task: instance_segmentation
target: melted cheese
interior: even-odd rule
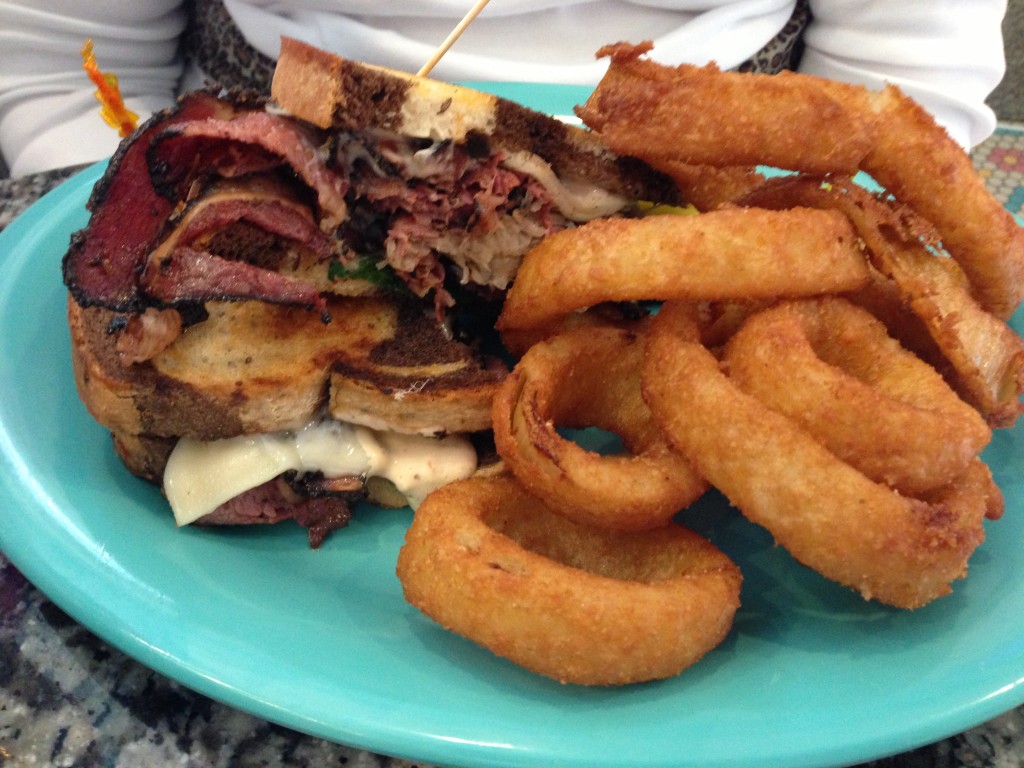
[[[365,427],[327,420],[314,422],[297,431],[286,431],[206,442],[183,438],[175,445],[164,472],[164,490],[178,525],[189,524],[212,512],[223,503],[288,471],[301,473],[322,472],[325,477],[381,477],[391,481],[414,508],[435,488],[469,476],[476,470],[477,455],[468,440],[457,436],[440,438],[373,431]]]
[[[407,139],[388,131],[376,130],[355,134],[342,134],[339,138],[337,156],[344,167],[351,168],[357,160],[361,160],[379,176],[386,178],[389,174],[363,143],[368,136],[382,157],[393,165],[401,167],[407,177],[428,179],[436,176],[443,178],[451,174],[452,146],[450,142],[435,142],[427,147],[416,149]],[[531,177],[547,190],[555,208],[568,219],[577,222],[584,222],[617,214],[632,202],[625,197],[608,191],[588,182],[560,179],[546,160],[528,150],[504,154],[501,164],[509,170]]]
[[[579,222],[584,222],[592,219],[612,216],[625,208],[629,201],[624,197],[610,192],[592,184],[560,180],[546,161],[532,153],[522,151],[509,154],[501,163],[509,169],[532,177],[542,184],[551,196],[554,206],[568,219]]]

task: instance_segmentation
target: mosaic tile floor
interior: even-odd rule
[[[975,166],[986,181],[986,185],[1007,208],[1019,217],[1024,218],[1024,124],[1000,124],[993,136],[973,150],[972,156]]]

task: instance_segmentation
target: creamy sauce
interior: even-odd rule
[[[391,481],[414,508],[435,488],[472,475],[476,468],[477,454],[467,439],[457,436],[441,438],[376,431],[332,420],[315,421],[301,429],[206,442],[182,438],[173,450],[164,473],[164,490],[178,525],[189,524],[212,512],[223,503],[288,471],[303,473],[319,471],[327,478],[348,477],[381,477]]]

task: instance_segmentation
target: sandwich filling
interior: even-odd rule
[[[314,421],[300,429],[204,442],[187,438],[180,439],[169,457],[164,473],[163,488],[178,525],[186,525],[203,519],[229,501],[288,473],[295,473],[298,479],[312,475],[328,480],[352,479],[351,489],[361,491],[368,477],[387,479],[414,509],[430,492],[443,485],[472,475],[477,466],[477,453],[469,440],[461,436],[431,437],[377,431],[328,419]]]
[[[91,224],[75,236],[64,262],[65,282],[81,306],[102,306],[123,312],[196,306],[210,300],[256,300],[317,309],[329,321],[322,294],[395,289],[432,302],[439,318],[467,291],[484,298],[507,289],[525,252],[548,234],[593,218],[621,214],[631,202],[597,184],[562,179],[545,160],[531,151],[501,151],[484,134],[470,133],[463,142],[412,137],[381,129],[327,132],[271,109],[254,95],[199,93],[187,95],[176,109],[153,118],[124,144],[90,199]]]

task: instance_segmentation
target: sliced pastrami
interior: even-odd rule
[[[248,222],[267,232],[289,240],[308,249],[321,259],[325,260],[331,256],[334,250],[333,241],[318,228],[308,214],[292,205],[274,199],[263,199],[242,195],[236,197],[212,200],[188,219],[174,236],[176,246],[190,246],[197,240],[239,222]]]
[[[90,225],[74,235],[63,265],[65,283],[81,306],[103,306],[122,312],[140,312],[148,306],[208,298],[247,298],[313,307],[325,313],[325,304],[312,286],[246,265],[218,260],[197,250],[173,259],[161,254],[158,270],[148,264],[159,239],[164,239],[167,222],[191,191],[189,186],[199,173],[213,172],[230,176],[286,166],[314,190],[320,203],[334,217],[344,217],[347,181],[327,168],[311,133],[292,121],[263,111],[263,104],[241,94],[216,96],[208,92],[195,92],[183,98],[175,108],[154,117],[120,148],[89,201]],[[312,217],[286,202],[265,199],[214,206],[189,223],[186,243],[219,226],[242,220],[303,245],[325,260],[332,252],[332,241],[314,225]],[[179,181],[181,197],[161,195],[150,176],[154,161],[162,182]]]
[[[139,280],[147,295],[168,306],[214,300],[258,300],[278,304],[302,306],[319,311],[325,322],[330,320],[325,300],[315,287],[306,282],[258,267],[245,262],[225,259],[206,252],[180,247],[163,256],[148,263]]]
[[[315,192],[321,211],[321,226],[325,232],[333,232],[347,216],[345,197],[348,187],[347,179],[328,168],[326,153],[320,146],[322,138],[294,120],[262,111],[252,111],[241,114],[229,121],[210,119],[178,123],[155,137],[147,153],[156,187],[178,200],[185,197],[193,180],[211,174],[233,177],[286,165]]]
[[[310,546],[316,550],[331,531],[345,527],[351,520],[351,498],[361,494],[335,494],[312,497],[299,495],[289,491],[281,477],[267,482],[228,501],[198,521],[202,525],[233,525],[274,524],[287,520],[295,520],[298,524],[307,529]]]
[[[356,245],[383,253],[384,260],[418,297],[434,292],[435,307],[440,315],[455,302],[445,285],[447,263],[456,265],[461,283],[479,283],[505,289],[526,248],[565,225],[564,217],[554,215],[550,193],[532,177],[503,167],[500,156],[470,157],[464,147],[442,145],[439,149],[415,151],[401,144],[381,142],[375,151],[359,155],[346,145],[346,158],[351,160],[353,222],[383,221],[375,230],[381,241],[359,243],[358,238],[366,233],[355,233]]]
[[[184,97],[175,108],[156,115],[144,124],[132,138],[123,143],[111,161],[104,176],[95,187],[87,206],[92,214],[88,226],[74,234],[62,264],[65,283],[78,303],[84,306],[102,306],[121,311],[139,311],[144,308],[137,282],[137,273],[175,204],[158,194],[151,184],[146,153],[151,140],[169,125],[199,119],[226,118],[235,112],[231,105],[206,92],[196,92]]]
[[[179,337],[184,327],[182,315],[176,309],[163,309],[149,308],[143,312],[126,316],[123,321],[123,327],[117,335],[116,347],[119,361],[125,367],[151,359],[168,347]]]

